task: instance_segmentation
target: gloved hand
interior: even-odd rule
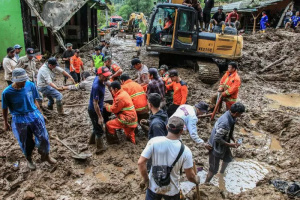
[[[145,180],[142,180],[139,184],[139,185],[142,190],[146,190],[149,186],[149,179]]]

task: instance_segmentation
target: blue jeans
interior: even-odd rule
[[[38,90],[39,91],[43,94],[43,96],[48,98],[49,99],[48,106],[52,106],[54,103],[54,99],[55,97],[56,101],[61,101],[63,97],[63,95],[58,91],[50,86],[45,86],[47,87],[39,87]]]
[[[180,193],[177,194],[173,196],[169,196],[160,194],[157,194],[153,192],[149,189],[147,189],[146,194],[146,200],[162,200],[163,197],[164,199],[165,200],[180,200]]]
[[[65,67],[65,71],[69,74],[70,74],[70,65],[69,67]],[[68,78],[67,76],[64,76],[64,80],[65,84]]]

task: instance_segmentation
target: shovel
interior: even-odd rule
[[[90,157],[92,156],[92,154],[88,154],[82,153],[79,154],[77,153],[66,144],[57,137],[53,137],[53,136],[50,137],[56,140],[62,144],[70,150],[74,155],[71,157],[78,160],[85,160]]]

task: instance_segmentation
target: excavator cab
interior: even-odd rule
[[[242,36],[238,35],[237,30],[229,27],[222,28],[220,27],[215,27],[213,32],[201,32],[197,12],[194,8],[179,4],[164,3],[162,4],[157,4],[152,13],[147,33],[145,37],[147,51],[154,51],[160,53],[160,64],[174,65],[187,66],[193,65],[191,66],[195,69],[199,68],[199,72],[205,71],[205,74],[201,80],[209,83],[213,83],[218,80],[220,63],[214,62],[217,61],[223,60],[222,66],[226,65],[228,61],[237,59],[242,56],[243,40]]]
[[[187,7],[176,4],[159,4],[155,10],[152,16],[149,28],[148,34],[150,39],[149,44],[153,45],[157,44],[162,46],[176,48],[176,49],[195,50],[197,49],[198,26],[197,14],[195,10]]]

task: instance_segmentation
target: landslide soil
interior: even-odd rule
[[[299,164],[300,144],[299,108],[280,106],[274,109],[269,105],[274,102],[266,98],[265,94],[288,93],[300,93],[299,83],[300,79],[299,56],[299,34],[278,30],[268,30],[266,34],[244,35],[244,56],[239,60],[240,67],[239,72],[242,82],[238,100],[245,104],[247,110],[243,117],[239,119],[235,128],[235,136],[244,138],[242,146],[232,152],[235,158],[253,159],[273,167],[264,179],[257,183],[257,188],[235,195],[226,191],[222,191],[216,186],[200,185],[202,199],[288,199],[288,197],[275,190],[268,182],[272,179],[277,178],[283,180],[300,180]],[[119,132],[120,145],[110,145],[107,151],[101,155],[94,155],[84,163],[71,158],[72,153],[55,140],[51,139],[51,154],[59,162],[52,166],[46,163],[41,163],[39,155],[35,149],[33,158],[37,164],[37,170],[33,171],[28,170],[25,159],[12,132],[4,132],[1,125],[0,134],[0,199],[22,199],[33,193],[36,199],[124,199],[137,200],[146,198],[144,192],[140,190],[138,185],[141,179],[137,167],[137,163],[139,156],[147,142],[146,136],[140,131],[137,137],[137,146],[125,140],[124,135]],[[65,109],[70,115],[64,116],[58,116],[55,110],[47,114],[48,120],[46,125],[50,135],[57,136],[78,152],[93,153],[96,148],[92,145],[87,145],[89,135],[93,129],[87,113],[87,106],[79,106]],[[201,82],[193,70],[183,66],[178,68],[181,78],[187,82],[189,90],[188,104],[193,104],[201,100],[208,102],[217,89],[217,85],[208,85]],[[134,41],[112,38],[113,59],[128,73],[134,76],[135,72],[129,68],[131,58],[136,55]],[[188,136],[184,136],[186,145],[190,147],[197,165],[204,165],[204,169],[208,170],[208,158],[206,149],[196,148],[195,144]],[[64,91],[64,105],[87,104],[89,99],[89,94],[84,91],[72,92]],[[203,119],[198,123],[199,134],[206,142],[214,125],[208,119]],[[149,67],[158,67],[158,55],[154,53],[148,53],[142,48],[140,59]],[[269,149],[270,141],[273,136],[280,141],[283,150],[279,151]],[[260,72],[263,68],[284,56],[288,54],[288,58],[266,71]],[[82,54],[86,67],[90,66],[90,58],[87,52]],[[251,131],[263,132],[264,138],[258,138],[251,134]],[[186,196],[190,199],[195,199],[194,189]],[[7,86],[3,79],[0,83],[1,91]],[[57,76],[56,84],[62,85],[62,77]],[[48,100],[44,99],[44,107]],[[0,76],[4,76],[2,70]],[[254,124],[252,120],[257,120]],[[241,132],[242,127],[245,131]]]

